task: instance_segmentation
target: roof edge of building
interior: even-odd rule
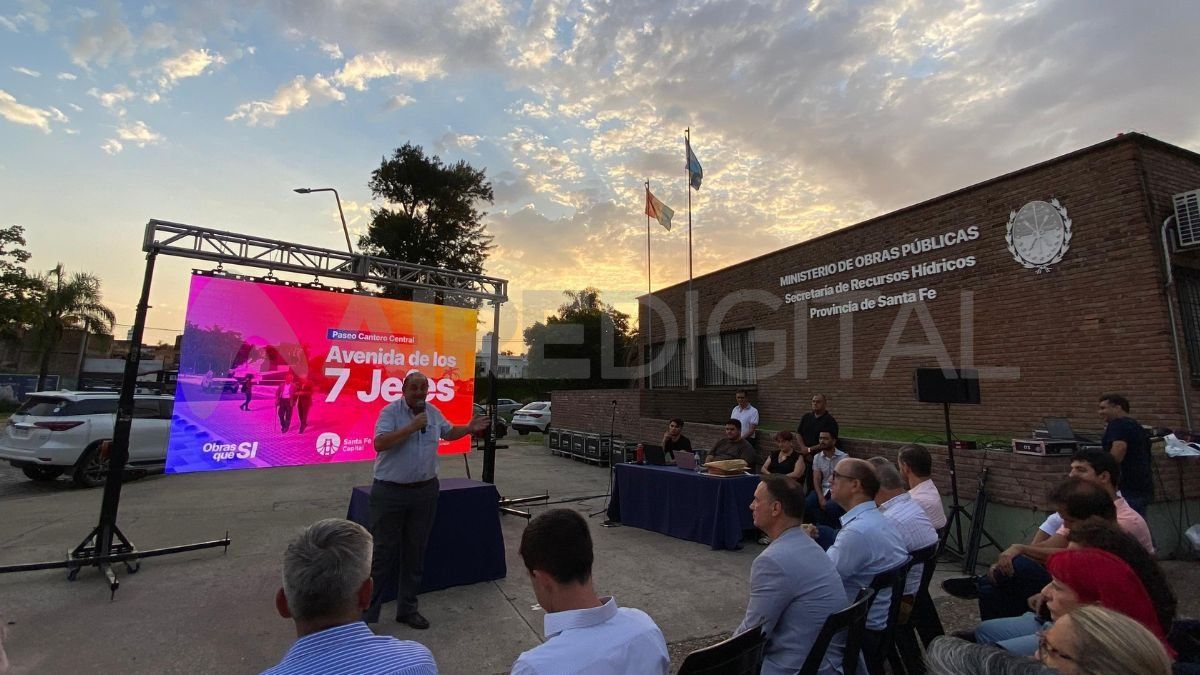
[[[811,238],[744,260],[698,276],[694,280],[722,273],[731,268],[749,263],[796,248],[814,243],[826,238],[843,234],[854,229],[867,226],[884,219],[929,206],[1014,177],[1122,144],[1135,144],[1152,147],[1172,153],[1200,163],[1200,154],[1155,138],[1140,132],[1123,132],[1112,138],[954,190]],[[688,285],[686,280],[658,289],[657,293]],[[646,298],[646,294],[637,296],[639,300]]]

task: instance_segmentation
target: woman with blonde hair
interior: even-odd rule
[[[1037,657],[1041,662],[1065,675],[1078,674],[1101,675],[1126,675],[1132,673],[1143,675],[1171,675],[1171,661],[1160,639],[1139,622],[1122,614],[1097,605],[1083,605],[1072,610],[1039,635]]]

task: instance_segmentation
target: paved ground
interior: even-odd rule
[[[291,625],[274,614],[272,598],[278,583],[280,551],[297,528],[323,517],[344,516],[351,486],[369,482],[370,463],[147,477],[125,485],[119,524],[138,546],[148,548],[217,538],[228,532],[234,543],[224,555],[217,549],[147,560],[137,575],[125,575],[114,601],[95,570],[86,570],[71,584],[60,570],[0,575],[0,618],[9,624],[9,653],[17,673],[64,672],[256,672],[276,662],[292,641]],[[751,542],[741,552],[711,551],[707,547],[632,528],[601,528],[599,516],[590,519],[598,557],[595,570],[597,590],[651,613],[667,637],[676,667],[686,652],[725,636],[742,619],[750,564],[761,548]],[[519,653],[539,643],[542,619],[516,550],[525,520],[503,516],[509,578],[423,595],[420,606],[434,626],[423,633],[384,620],[378,631],[421,641],[432,649],[444,673],[503,673]],[[73,489],[66,479],[36,485],[6,466],[0,469],[0,565],[58,559],[94,526],[102,491]],[[600,509],[607,488],[608,470],[556,457],[513,438],[497,460],[497,484],[507,497],[547,492],[552,500],[587,513]],[[976,621],[973,604],[937,596],[948,629],[966,628]],[[1170,563],[1169,573],[1179,588],[1195,588],[1200,579],[1195,563]],[[442,476],[465,476],[462,458],[448,458],[441,466]],[[1197,615],[1200,595],[1181,593],[1185,613]],[[471,457],[471,469],[477,478],[482,458]]]

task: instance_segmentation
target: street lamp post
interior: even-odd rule
[[[293,191],[300,194],[307,194],[326,191],[333,192],[339,210],[339,214],[341,221],[348,249],[351,254],[355,253],[349,237],[348,229],[340,201],[340,197],[336,189],[332,188],[297,188]]]

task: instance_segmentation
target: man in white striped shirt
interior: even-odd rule
[[[281,616],[294,620],[298,638],[279,664],[265,671],[263,675],[384,675],[437,675],[437,667],[430,650],[418,643],[374,634],[359,617],[370,602],[372,590],[371,567],[373,541],[370,533],[356,523],[339,519],[325,519],[307,528],[290,543],[284,555],[283,586],[276,593],[276,607]]]

